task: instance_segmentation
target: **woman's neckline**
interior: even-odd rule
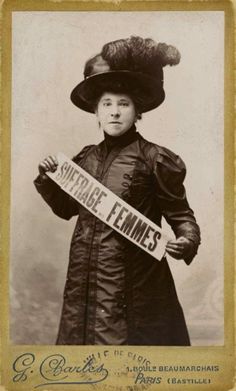
[[[127,144],[133,140],[136,136],[137,133],[136,128],[136,127],[133,123],[132,127],[123,134],[120,136],[116,136],[118,137],[111,136],[104,132],[104,141],[108,151],[109,151],[115,147],[117,146],[121,146]]]

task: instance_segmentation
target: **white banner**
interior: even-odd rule
[[[168,238],[158,226],[127,203],[99,182],[70,159],[60,152],[57,156],[59,164],[57,170],[53,173],[47,171],[47,175],[67,193],[102,221],[111,227],[122,235],[158,260],[161,260],[165,252],[165,249]]]

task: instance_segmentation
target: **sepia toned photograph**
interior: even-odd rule
[[[220,346],[224,344],[224,125],[224,11],[204,11],[98,12],[76,12],[12,12],[12,91],[10,249],[10,341],[18,345],[107,345],[178,346]],[[64,191],[47,173],[63,171],[58,161],[58,153],[63,153],[90,176],[126,203],[122,208],[118,200],[111,210],[113,226],[109,225],[93,213],[91,205],[101,204],[101,191],[77,172],[65,171],[73,193]],[[162,233],[165,238],[164,250],[158,260],[150,253],[158,244]],[[134,219],[129,207],[133,207],[155,225],[151,229],[146,220]],[[103,203],[109,204],[108,196]]]

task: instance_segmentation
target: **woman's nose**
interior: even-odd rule
[[[111,115],[114,117],[119,117],[120,115],[120,109],[118,105],[113,105],[111,108]]]

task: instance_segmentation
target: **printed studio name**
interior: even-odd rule
[[[61,354],[56,354],[45,357],[39,364],[38,367],[39,374],[44,383],[38,384],[35,388],[51,384],[95,384],[104,381],[108,375],[108,370],[105,368],[104,363],[96,363],[93,357],[89,356],[78,365],[71,366],[67,362],[66,358]],[[26,382],[35,371],[36,356],[32,353],[26,353],[16,358],[13,364],[13,369],[15,374],[13,377],[13,382],[16,383]]]
[[[93,384],[102,382],[107,379],[109,372],[104,362],[109,354],[109,350],[105,350],[102,358],[99,352],[96,358],[93,353],[86,358],[80,361],[82,362],[71,365],[63,354],[56,354],[50,355],[38,361],[34,353],[24,353],[17,357],[13,363],[13,368],[14,374],[12,378],[14,383],[25,383],[30,380],[33,375],[37,372],[39,376],[39,383],[34,387],[36,388],[48,385],[58,384],[59,385],[68,384],[72,385],[85,384]],[[132,374],[134,385],[160,384],[164,382],[170,384],[189,384],[211,384],[210,373],[219,372],[219,366],[215,365],[196,365],[192,366],[176,365],[151,365],[150,361],[134,354],[128,353],[128,359],[130,359],[132,364],[126,367],[122,374]],[[122,353],[115,350],[112,354],[116,357]],[[194,373],[201,376],[193,376]],[[201,377],[204,372],[205,377]],[[187,373],[189,377],[185,377]]]

